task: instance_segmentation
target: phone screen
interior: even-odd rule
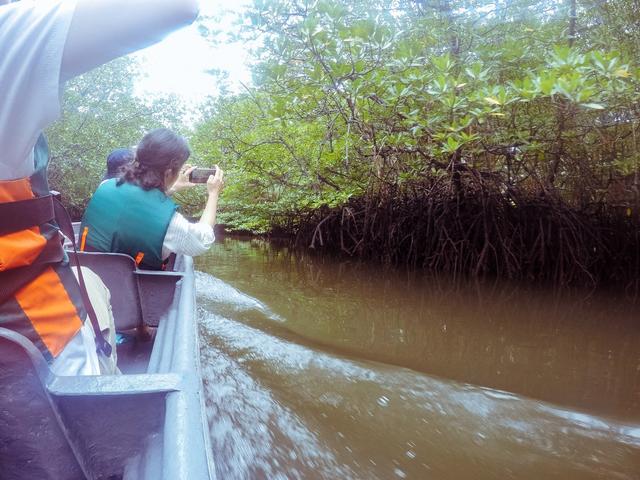
[[[189,181],[193,183],[206,183],[210,175],[215,175],[216,169],[214,168],[196,168],[190,173],[189,177]]]

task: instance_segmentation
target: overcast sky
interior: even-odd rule
[[[215,46],[200,35],[196,23],[171,35],[161,42],[136,54],[141,61],[145,77],[138,83],[138,94],[147,95],[175,93],[189,103],[194,103],[205,96],[218,93],[214,77],[205,72],[211,69],[219,69],[229,72],[229,78],[236,90],[240,90],[239,81],[250,82],[250,74],[246,64],[248,52],[244,46],[239,44],[224,44]],[[250,0],[201,0],[201,15],[218,17],[223,13],[221,21],[206,25],[226,31],[239,28],[232,24],[234,13],[241,12]]]

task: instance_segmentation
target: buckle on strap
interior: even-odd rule
[[[16,232],[40,225],[51,221],[55,218],[53,198],[50,194],[46,196],[6,203],[0,203],[0,235],[4,235]]]

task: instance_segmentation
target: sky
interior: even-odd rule
[[[228,72],[232,89],[238,92],[241,88],[240,82],[250,83],[251,76],[247,66],[248,52],[244,45],[237,43],[226,43],[215,45],[200,35],[197,22],[172,34],[159,43],[134,55],[141,61],[144,77],[139,80],[137,87],[137,94],[143,96],[152,95],[175,94],[182,98],[187,104],[194,104],[206,96],[218,94],[215,77],[205,72],[211,69],[218,69]],[[201,17],[222,17],[218,20],[206,20],[206,25],[224,31],[230,31],[239,28],[232,23],[234,14],[242,11],[250,0],[201,0]]]

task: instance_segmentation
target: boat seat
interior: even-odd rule
[[[180,272],[154,271],[137,269],[134,273],[138,281],[138,289],[143,320],[145,325],[150,326],[157,327],[164,316],[166,316],[174,300],[174,296],[177,282],[183,278],[184,274]]]
[[[77,254],[81,265],[89,268],[99,276],[111,292],[111,303],[117,331],[121,331],[133,329],[143,325],[158,327],[162,317],[166,315],[173,300],[176,284],[184,275],[180,272],[155,271],[138,269],[133,258],[125,254],[92,252],[78,252]],[[67,251],[68,255],[74,255],[72,251]]]
[[[0,479],[77,480],[88,478],[121,478],[125,464],[141,454],[149,443],[160,440],[165,417],[167,396],[181,389],[180,375],[170,373],[162,374],[60,377],[53,374],[38,349],[26,337],[0,326]]]
[[[111,305],[117,331],[121,331],[135,329],[143,324],[142,311],[139,296],[137,278],[134,274],[137,268],[134,259],[127,255],[116,253],[82,252],[77,252],[81,266],[89,268],[100,277],[110,291],[111,295]],[[66,251],[70,256],[75,254],[71,251]]]

